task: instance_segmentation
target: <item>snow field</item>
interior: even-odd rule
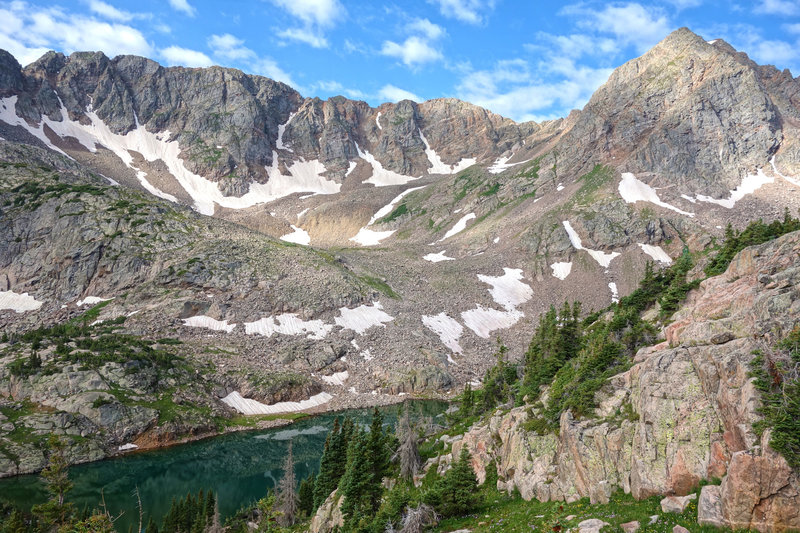
[[[622,173],[622,179],[619,184],[618,188],[620,195],[626,203],[634,203],[638,201],[648,202],[674,211],[690,217],[695,217],[693,213],[683,211],[678,208],[660,200],[657,193],[653,188],[637,179],[632,173]]]
[[[292,233],[281,236],[280,239],[284,241],[303,245],[307,246],[310,245],[311,240],[310,236],[307,231],[303,230],[303,229],[292,224],[291,227],[294,231]]]
[[[420,129],[417,130],[425,147],[425,152],[431,166],[428,170],[428,174],[455,174],[466,168],[475,164],[476,160],[475,158],[464,158],[454,165],[449,165],[443,162],[436,152],[430,146],[426,138]]]
[[[112,300],[114,298],[103,298],[95,296],[88,296],[83,299],[76,302],[77,306],[81,307],[85,305],[95,305],[100,303],[106,301]]]
[[[208,316],[200,315],[183,320],[185,326],[190,327],[195,327],[209,329],[217,331],[223,331],[230,333],[236,328],[237,324],[230,324],[226,321],[219,321]]]
[[[552,275],[557,278],[563,281],[571,272],[572,262],[558,262],[550,265],[553,271]]]
[[[466,215],[459,219],[453,227],[449,230],[446,233],[438,242],[443,241],[450,237],[459,233],[465,229],[468,222],[476,217],[474,212]]]
[[[462,320],[467,327],[480,337],[488,339],[492,331],[499,329],[504,329],[512,326],[525,315],[519,311],[502,311],[478,305],[476,309],[469,310],[461,313]]]
[[[320,376],[321,380],[327,384],[332,385],[339,386],[343,386],[345,381],[349,378],[349,373],[350,372],[346,371],[335,373],[329,376]]]
[[[494,301],[508,311],[513,311],[520,305],[530,300],[533,296],[533,291],[530,286],[522,282],[523,276],[521,269],[504,268],[504,275],[495,277],[483,275],[478,275],[479,280],[492,286],[489,291]]]
[[[727,199],[714,199],[713,197],[702,195],[697,195],[696,200],[703,202],[716,204],[728,209],[732,209],[738,201],[742,199],[747,195],[753,193],[763,185],[774,182],[774,178],[764,174],[763,169],[759,169],[755,175],[748,175],[744,177],[740,185],[733,190]]]
[[[455,260],[455,258],[449,257],[445,255],[446,250],[442,250],[441,252],[437,253],[430,253],[422,257],[424,260],[435,263],[445,261]]]
[[[381,163],[367,151],[362,151],[357,143],[355,143],[359,157],[371,165],[373,170],[371,177],[363,182],[370,183],[379,186],[401,185],[417,179],[419,177],[414,177],[402,175],[388,169],[384,169]]]
[[[275,317],[273,316],[266,317],[254,322],[245,322],[245,334],[256,334],[269,337],[276,333],[287,335],[305,335],[310,339],[320,340],[326,337],[329,332],[333,329],[333,325],[326,324],[321,320],[315,320],[305,321],[299,318],[297,314],[293,313],[285,313]]]
[[[668,254],[659,246],[648,245],[641,243],[637,243],[644,253],[651,257],[653,259],[659,262],[666,264],[671,264],[672,260]]]
[[[379,220],[392,212],[396,204],[400,202],[404,197],[414,191],[419,190],[424,188],[424,186],[410,188],[404,191],[397,196],[388,204],[379,209],[371,218],[366,227],[361,228],[357,234],[349,239],[350,240],[362,246],[371,246],[378,245],[384,239],[392,235],[397,230],[375,231],[367,228]]]
[[[775,174],[783,179],[796,186],[800,187],[800,179],[796,178],[790,177],[781,173],[777,168],[775,161],[775,156],[773,156],[770,161],[772,167]]]
[[[333,398],[331,394],[323,392],[299,402],[280,402],[269,405],[250,399],[242,397],[238,391],[234,391],[221,400],[225,404],[246,415],[269,414],[277,414],[302,411],[325,404]]]
[[[340,316],[334,319],[335,323],[345,329],[350,329],[359,334],[363,334],[369,328],[375,326],[385,327],[384,323],[394,320],[394,318],[383,311],[382,305],[378,302],[373,302],[373,305],[362,305],[353,309],[349,309],[345,307],[340,308]]]
[[[582,244],[581,238],[571,225],[569,221],[562,221],[563,225],[568,234],[571,243],[575,249],[587,251],[602,267],[607,268],[609,267],[612,260],[621,254],[618,252],[612,252],[608,253],[596,250],[585,248]]]
[[[38,301],[26,292],[21,294],[10,291],[0,291],[0,310],[12,310],[17,313],[22,313],[39,309],[43,304],[43,302]]]
[[[463,332],[463,325],[443,312],[437,315],[423,315],[421,319],[424,325],[429,329],[438,335],[443,344],[449,348],[452,352],[462,354],[463,350],[458,341]]]
[[[276,148],[292,152],[294,151],[283,143],[283,137],[286,128],[296,113],[292,112],[289,116],[286,123],[282,124],[278,126],[278,136],[276,142]]]
[[[615,282],[609,282],[608,285],[612,295],[612,302],[615,303],[619,302],[619,293]]]

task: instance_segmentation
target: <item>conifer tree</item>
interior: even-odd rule
[[[356,428],[350,440],[348,451],[347,467],[340,484],[340,488],[343,500],[342,505],[342,512],[346,524],[352,524],[360,514],[369,508],[369,492],[368,488],[373,478],[371,468],[371,463],[369,459],[369,439],[363,430]]]
[[[69,464],[66,454],[66,444],[57,436],[51,435],[48,441],[48,465],[41,471],[40,476],[50,494],[50,499],[45,503],[33,506],[32,511],[47,524],[63,526],[74,516],[74,505],[65,502],[66,494],[72,489],[73,485],[69,478]]]
[[[145,533],[159,533],[158,527],[156,525],[152,518],[153,517],[150,517],[147,524],[145,531]]]
[[[305,516],[309,516],[313,513],[314,507],[314,493],[315,477],[313,473],[301,481],[298,493],[298,511]]]
[[[408,411],[408,405],[398,423],[397,428],[397,435],[400,445],[397,452],[397,456],[399,464],[399,472],[400,478],[409,481],[413,481],[414,476],[418,473],[421,465],[421,459],[419,454],[418,445],[419,438],[415,430],[412,428]]]
[[[477,478],[471,464],[471,456],[466,446],[462,446],[458,460],[437,483],[435,487],[428,496],[428,500],[440,514],[446,517],[463,515],[473,510],[480,500],[480,495]]]

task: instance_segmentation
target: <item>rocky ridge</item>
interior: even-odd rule
[[[703,480],[721,479],[721,484],[703,487],[698,507],[700,523],[763,531],[781,531],[800,527],[797,502],[800,497],[800,478],[781,455],[769,448],[769,430],[759,437],[753,429],[760,398],[751,381],[749,363],[757,350],[764,350],[796,327],[800,304],[800,234],[793,233],[761,246],[749,248],[737,255],[725,274],[705,280],[666,329],[666,342],[639,351],[631,369],[612,378],[597,397],[599,406],[593,419],[575,420],[569,411],[562,415],[558,434],[539,435],[524,428],[533,407],[525,406],[494,414],[486,423],[476,425],[452,445],[452,451],[427,465],[444,471],[465,445],[473,455],[473,465],[481,482],[491,461],[496,463],[499,489],[518,490],[525,499],[574,501],[587,496],[593,502],[605,502],[613,491],[622,490],[640,500],[655,494],[686,495]]]

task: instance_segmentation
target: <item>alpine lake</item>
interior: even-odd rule
[[[327,435],[337,417],[348,417],[367,427],[372,419],[372,409],[355,409],[304,417],[289,425],[271,429],[236,432],[193,442],[150,451],[132,452],[113,458],[69,467],[69,476],[75,485],[66,498],[79,509],[99,507],[103,499],[118,531],[134,531],[139,523],[139,508],[136,494],[137,488],[144,514],[143,525],[151,516],[158,525],[174,500],[202,490],[215,492],[222,521],[236,513],[239,509],[265,496],[268,490],[276,485],[283,475],[282,467],[291,441],[293,449],[295,475],[298,482],[317,471]],[[0,479],[0,499],[29,510],[32,505],[46,501],[47,493],[37,474]],[[417,400],[378,408],[384,416],[384,423],[393,427],[407,404],[412,421],[428,417],[441,424],[448,403],[438,401]]]

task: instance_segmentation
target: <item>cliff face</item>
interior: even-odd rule
[[[464,445],[470,449],[479,478],[484,480],[486,466],[495,459],[499,477],[498,488],[518,489],[525,499],[574,501],[582,497],[604,502],[612,491],[621,489],[639,499],[656,494],[685,495],[702,481],[721,477],[722,485],[704,487],[699,504],[699,522],[737,528],[777,531],[800,528],[800,476],[769,445],[769,430],[760,437],[752,431],[760,399],[749,374],[753,352],[773,344],[794,328],[800,315],[800,234],[794,233],[763,245],[742,250],[724,274],[704,281],[666,331],[667,342],[640,350],[631,369],[613,378],[598,395],[599,405],[594,419],[575,420],[569,412],[562,414],[558,435],[540,435],[524,430],[530,407],[521,407],[492,417],[487,424],[474,427],[437,464],[443,471]]]

